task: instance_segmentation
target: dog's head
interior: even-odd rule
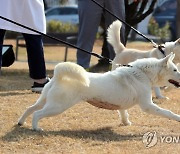
[[[166,57],[160,60],[160,63],[161,69],[159,73],[159,81],[160,85],[173,86],[179,88],[180,86],[180,73],[178,69],[179,66],[178,66],[173,63],[173,59],[175,58],[175,54],[172,53],[170,54]]]
[[[173,42],[166,42],[165,45],[165,50],[166,54],[170,54],[172,52],[176,54],[175,59],[174,57],[174,61],[177,63],[180,63],[180,38],[175,41]]]

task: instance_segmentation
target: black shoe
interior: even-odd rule
[[[110,70],[111,68],[111,64],[104,60],[99,60],[99,62],[95,65],[89,68],[89,72],[106,72]]]
[[[50,77],[49,79],[48,77],[46,82],[42,84],[36,82],[35,81],[31,87],[32,92],[41,93],[41,92],[43,89],[45,85],[46,84],[50,81]]]

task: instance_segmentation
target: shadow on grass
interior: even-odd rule
[[[12,70],[4,70],[2,71],[2,75],[0,77],[0,83],[1,81],[0,88],[0,92],[5,92],[12,91],[10,92],[17,90],[27,90],[29,88],[30,90],[31,79],[30,81],[29,76],[27,70],[16,70],[10,69]]]
[[[32,95],[32,92],[30,91],[5,91],[7,92],[0,93],[1,98],[2,97],[11,96],[16,96],[21,95],[19,96],[24,95],[26,94],[27,95]],[[0,90],[0,92],[1,92],[1,91]]]
[[[8,69],[6,70],[2,70],[2,73],[0,77],[0,92],[6,92],[20,90],[30,90],[31,86],[33,82],[31,78],[29,76],[29,72],[28,70],[24,70]],[[51,75],[49,76],[51,77],[53,73],[53,71],[51,70],[47,70],[47,74]]]
[[[86,130],[82,129],[78,130],[69,130],[51,131],[47,131],[37,132],[27,128],[16,125],[16,126],[13,127],[12,131],[8,132],[6,135],[1,138],[3,141],[10,142],[14,142],[28,138],[31,136],[41,137],[56,136],[60,136],[67,137],[75,139],[81,139],[106,142],[115,141],[137,140],[141,140],[142,139],[142,135],[138,134],[121,135],[115,132],[109,127],[102,128],[93,130]]]
[[[141,135],[131,134],[127,135],[121,135],[115,132],[109,127],[103,127],[105,128],[101,128],[93,130],[86,130],[82,129],[78,130],[65,130],[55,131],[57,132],[51,131],[45,133],[47,133],[54,136],[59,135],[66,137],[80,139],[85,139],[99,141],[103,141],[107,142],[112,141],[117,141],[134,140],[141,140]]]

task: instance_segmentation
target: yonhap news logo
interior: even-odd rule
[[[154,131],[152,132],[146,132],[143,136],[143,142],[146,148],[148,148],[152,147],[156,145],[158,141],[157,133]]]
[[[162,143],[171,144],[171,143],[176,144],[180,144],[180,134],[179,136],[177,135],[178,136],[172,135],[166,135],[158,136],[156,131],[150,131],[148,132],[147,132],[144,134],[143,135],[142,141],[143,143],[146,148],[150,148],[154,146],[158,143]]]

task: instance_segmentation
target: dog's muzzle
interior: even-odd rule
[[[167,80],[176,87],[179,88],[180,87],[180,83],[174,80],[170,79],[171,80]]]

